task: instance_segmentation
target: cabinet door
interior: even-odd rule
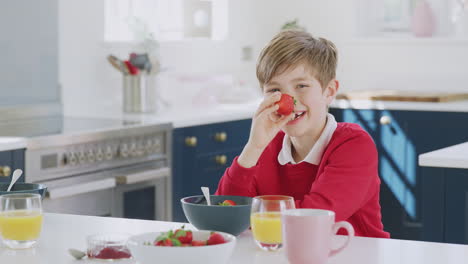
[[[381,195],[380,199],[382,208],[382,215],[384,226],[391,234],[392,238],[419,240],[421,235],[421,210],[420,197],[421,183],[416,171],[417,161],[416,149],[411,140],[411,134],[407,127],[407,117],[405,112],[393,111],[381,111],[379,119],[379,140],[378,144],[379,158],[379,173],[382,181],[381,188]]]
[[[380,196],[383,223],[385,230],[389,231],[393,238],[441,242],[444,241],[444,228],[446,220],[442,217],[444,210],[444,182],[440,172],[435,168],[424,168],[424,172],[418,165],[418,156],[423,153],[468,141],[468,113],[421,111],[391,111],[381,110],[331,109],[338,121],[358,123],[371,134],[377,145],[379,156],[379,174],[382,180]]]
[[[468,170],[458,169],[444,169],[445,183],[445,224],[445,242],[452,243],[457,243],[468,244]]]
[[[3,171],[2,174],[0,176],[0,182],[9,182],[11,178],[12,171],[14,170],[13,165],[13,152],[11,151],[4,151],[0,152],[0,167],[2,167],[2,170],[8,167],[8,168],[10,171],[10,175],[8,176],[3,175]]]
[[[439,220],[440,216],[440,212],[444,211],[442,200],[443,200],[443,183],[437,175],[437,168],[425,168],[417,166],[417,158],[420,154],[468,141],[468,113],[456,112],[443,112],[399,111],[404,114],[406,129],[411,144],[407,149],[407,153],[414,162],[408,162],[408,173],[414,172],[417,183],[415,191],[418,197],[417,202],[423,216],[421,220],[422,227],[420,239],[428,241],[444,241],[443,235],[444,229]],[[414,168],[409,167],[414,165]]]
[[[248,139],[250,129],[251,119],[207,125],[175,129],[173,133],[173,219],[176,221],[186,221],[180,203],[180,199],[187,196],[201,194],[200,186],[206,186],[210,187],[210,191],[214,193],[217,187],[218,181],[223,174],[225,169],[230,165],[233,158],[240,153]],[[225,158],[225,164],[219,164],[224,162]],[[196,139],[196,145],[194,140],[192,139]]]
[[[2,175],[0,175],[0,182],[10,182],[11,180],[11,176],[14,170],[17,169],[22,169],[24,172],[24,149],[17,149],[19,150],[1,151],[0,154],[0,166],[3,171],[3,168],[7,168],[11,171],[9,176],[4,176],[2,171]],[[24,182],[25,177],[25,173],[23,173],[23,174],[18,180],[18,182]]]

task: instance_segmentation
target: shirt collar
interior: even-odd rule
[[[331,139],[333,134],[337,127],[337,123],[333,115],[327,113],[327,121],[325,127],[322,132],[319,138],[310,151],[306,156],[301,162],[307,162],[311,164],[318,165],[320,162],[322,155],[324,151]],[[297,164],[294,160],[292,156],[292,150],[291,139],[286,133],[283,139],[282,148],[278,155],[278,162],[282,165],[289,163],[293,164]]]

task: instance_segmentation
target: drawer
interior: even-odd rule
[[[214,152],[222,150],[227,150],[242,147],[246,144],[250,133],[251,120],[249,118],[248,120],[244,120],[228,122],[192,127],[178,129],[174,132],[178,135],[174,137],[174,146],[179,147],[183,146],[184,150],[197,153],[201,153]]]
[[[204,154],[197,156],[196,160],[196,164],[194,169],[191,173],[190,177],[185,178],[190,180],[190,184],[186,184],[192,188],[187,192],[194,194],[199,194],[201,186],[208,186],[212,194],[216,191],[219,181],[223,175],[225,171],[231,164],[233,159],[241,153],[242,147],[234,150],[228,151],[223,151]]]

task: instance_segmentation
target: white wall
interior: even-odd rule
[[[226,41],[215,42],[203,41],[171,43],[162,43],[160,49],[162,64],[173,71],[204,73],[231,73],[238,78],[249,81],[255,86],[255,59],[249,62],[241,61],[241,47],[252,44],[255,58],[265,43],[275,34],[284,22],[297,17],[302,25],[315,35],[328,38],[337,44],[340,54],[338,76],[343,90],[360,89],[403,89],[423,91],[430,90],[467,91],[468,75],[465,71],[468,67],[468,42],[424,41],[409,42],[393,41],[389,42],[373,41],[352,41],[355,37],[353,1],[335,0],[230,0],[229,37]],[[59,8],[60,81],[63,87],[64,112],[68,115],[87,115],[104,111],[121,111],[121,77],[105,60],[109,52],[125,58],[130,50],[126,47],[110,46],[103,43],[103,1],[88,0],[74,1],[61,0]],[[180,97],[185,93],[181,90]]]

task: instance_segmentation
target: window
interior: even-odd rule
[[[223,39],[227,37],[228,15],[228,0],[105,0],[105,34],[104,38],[106,42],[125,42],[140,41],[146,38],[153,37],[159,41],[177,40],[198,38],[215,39]]]

